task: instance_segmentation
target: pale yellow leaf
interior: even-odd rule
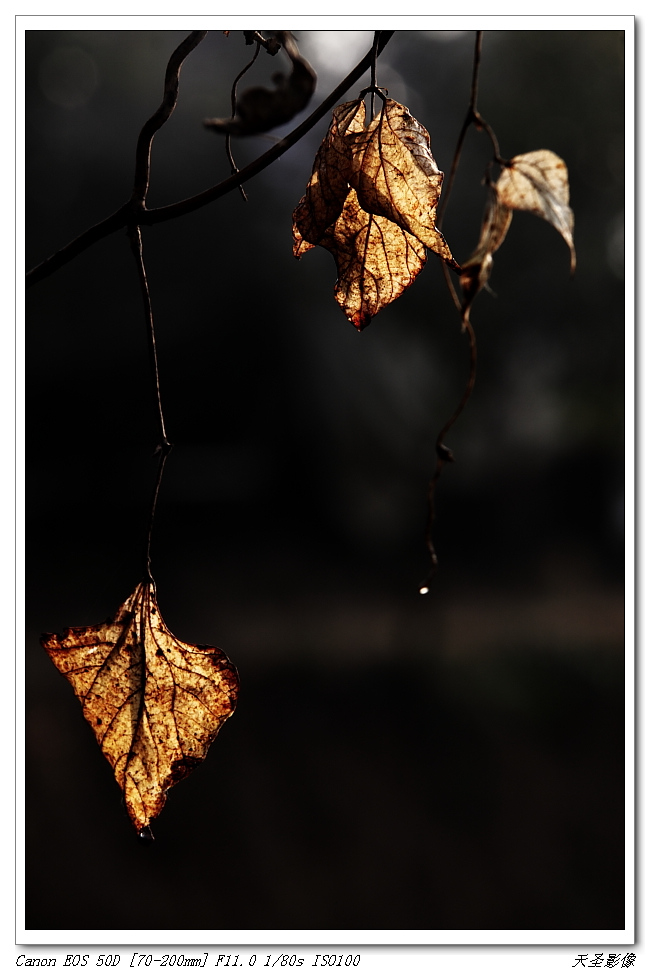
[[[569,193],[568,170],[563,160],[550,150],[538,150],[513,157],[502,171],[496,186],[498,200],[504,206],[514,209],[530,211],[552,224],[569,246],[571,257],[571,271],[574,272],[576,259],[573,238],[574,216],[569,204]]]

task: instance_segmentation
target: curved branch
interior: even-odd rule
[[[469,127],[474,123],[477,113],[478,79],[481,58],[482,40],[483,31],[477,31],[475,38],[472,78],[469,104],[457,143],[450,172],[446,182],[443,197],[438,208],[437,217],[437,226],[441,228],[444,215],[454,182],[462,151],[464,140]]]
[[[196,196],[174,204],[150,210],[139,207],[135,213],[132,202],[127,203],[108,218],[86,231],[74,240],[28,272],[26,278],[27,286],[31,286],[60,268],[94,243],[131,222],[151,225],[187,214],[223,196],[267,167],[298,141],[336,104],[339,99],[372,65],[375,51],[375,43],[369,52],[309,117],[258,159],[220,183]],[[395,31],[382,31],[376,47],[377,54],[381,53]]]
[[[184,60],[207,35],[208,31],[193,31],[173,52],[168,63],[165,76],[163,101],[155,113],[144,125],[140,133],[136,148],[136,165],[132,201],[144,206],[149,183],[151,147],[155,134],[171,116],[177,104],[180,72]]]

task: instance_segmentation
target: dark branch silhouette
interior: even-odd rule
[[[394,31],[382,31],[379,38],[366,55],[308,118],[256,160],[218,184],[191,198],[166,206],[148,210],[146,206],[130,200],[111,215],[92,227],[28,272],[26,278],[28,287],[35,284],[69,262],[93,244],[121,228],[131,224],[152,225],[188,214],[220,198],[265,169],[294,145],[338,102],[340,98],[372,65],[376,54],[380,54],[392,36]],[[187,44],[186,54],[195,47],[202,38],[190,46],[191,34],[173,54],[170,65],[182,47]],[[137,144],[146,144],[146,137],[141,134]],[[176,67],[176,83],[182,62],[182,58]],[[159,110],[145,126],[158,117]]]

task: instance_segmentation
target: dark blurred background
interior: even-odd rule
[[[407,293],[358,335],[333,300],[334,262],[319,248],[297,262],[291,254],[291,222],[328,119],[246,187],[189,216],[142,231],[158,339],[164,410],[173,449],[162,486],[152,552],[162,616],[180,639],[222,646],[241,671],[241,702],[200,769],[171,792],[150,849],[137,844],[113,779],[71,689],[39,645],[39,633],[97,622],[113,613],[140,580],[143,538],[155,471],[156,422],[136,272],[124,231],[107,238],[28,292],[27,785],[26,926],[37,929],[612,929],[624,926],[623,443],[624,404],[623,203],[623,33],[615,31],[499,31],[485,34],[478,108],[496,132],[504,157],[542,148],[554,149],[569,165],[578,272],[570,279],[568,247],[550,224],[519,212],[495,261],[491,287],[473,306],[480,364],[475,393],[447,440],[456,457],[439,482],[435,535],[441,570],[429,596],[417,594],[427,568],[424,526],[436,435],[461,396],[467,372],[467,344],[434,257]],[[34,265],[128,199],[139,128],[159,104],[167,58],[186,32],[27,32],[27,267]],[[230,115],[230,85],[252,53],[240,33],[214,31],[184,63],[177,112],[154,140],[150,207],[197,194],[230,174],[222,140],[201,126],[203,117]],[[428,128],[437,165],[448,172],[469,98],[474,40],[472,31],[397,31],[379,61],[378,80]],[[444,223],[445,236],[460,263],[475,247],[482,217],[488,138],[471,131]],[[372,32],[301,32],[299,45],[320,76],[311,110],[371,47]],[[234,158],[243,167],[301,118],[269,135],[233,141]],[[263,52],[240,88],[264,83],[283,65]]]

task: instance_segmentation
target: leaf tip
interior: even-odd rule
[[[359,333],[363,331],[372,320],[372,316],[363,311],[359,311],[348,317],[348,319],[353,325]]]

